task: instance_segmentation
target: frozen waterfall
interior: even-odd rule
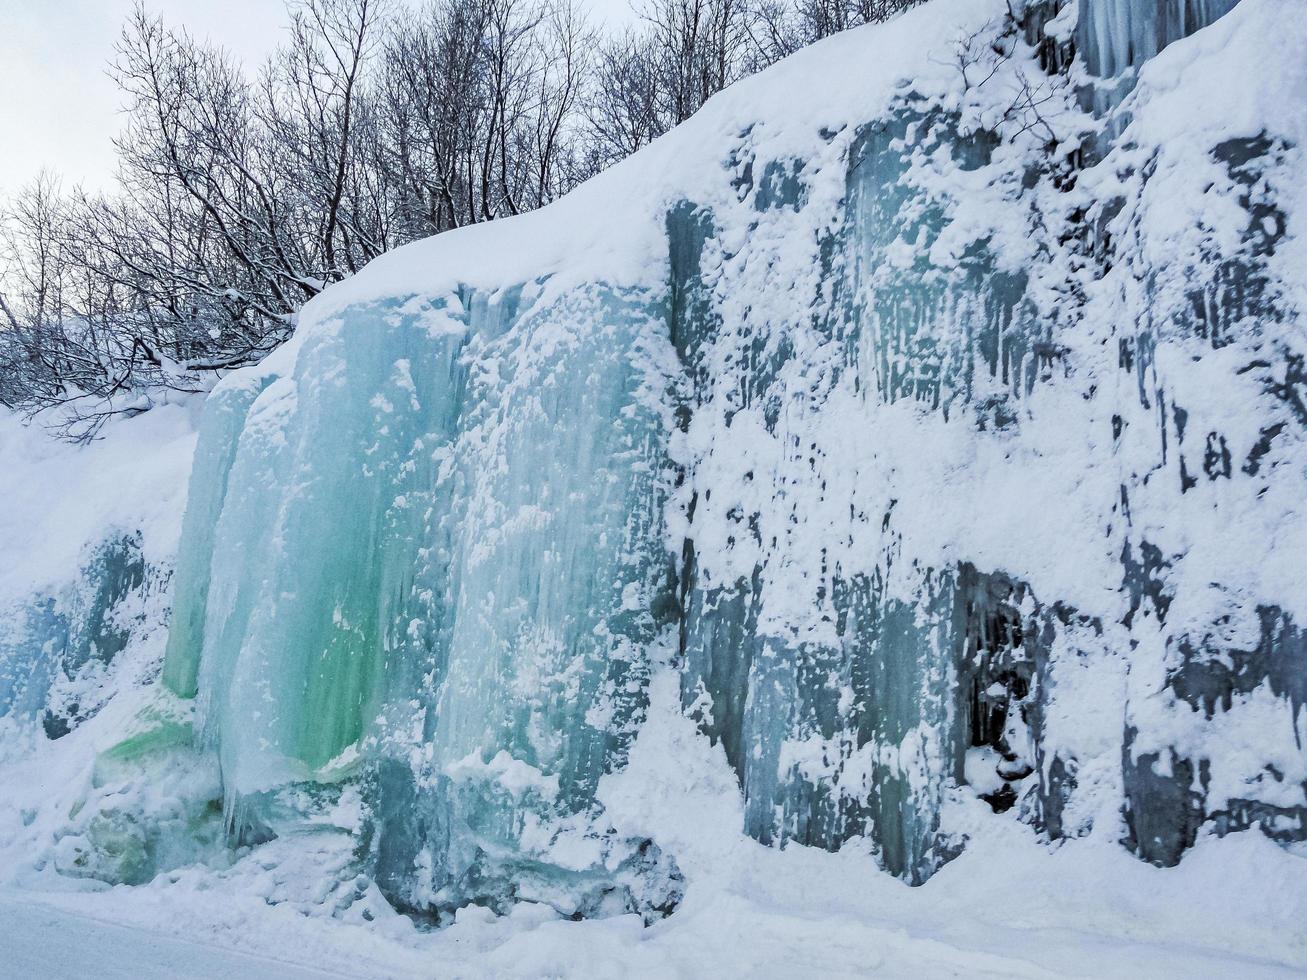
[[[1302,69],[1265,43],[1277,20],[1271,0],[1079,0],[1079,4],[937,0],[877,29],[836,36],[725,92],[680,129],[543,211],[440,236],[388,255],[306,306],[294,339],[260,367],[226,377],[206,402],[172,589],[173,609],[161,682],[118,744],[104,748],[62,845],[69,872],[133,881],[212,850],[339,835],[341,907],[374,885],[395,908],[439,922],[463,906],[539,902],[569,917],[670,914],[693,876],[658,834],[611,807],[605,790],[633,768],[660,690],[673,717],[738,788],[740,830],[764,845],[862,849],[879,868],[918,885],[965,849],[978,820],[1023,820],[1046,842],[1100,835],[1157,865],[1175,865],[1200,835],[1256,828],[1282,843],[1307,839],[1307,631],[1301,580],[1305,362],[1295,258],[1303,107],[1260,84],[1247,63],[1269,57],[1286,78]],[[133,597],[164,582],[125,538],[95,556],[79,592],[30,596],[0,646],[0,714],[40,717],[62,683],[116,656]],[[134,765],[184,783],[157,833]],[[1086,73],[1131,90],[1129,101],[1085,99]],[[48,716],[62,738],[91,713],[85,706]],[[1225,30],[1221,47],[1185,37]]]

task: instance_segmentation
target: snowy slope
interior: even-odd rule
[[[936,0],[889,24],[831,38],[720,95],[682,127],[547,209],[398,249],[306,306],[294,339],[257,369],[230,376],[207,401],[198,437],[180,407],[117,425],[91,450],[50,448],[5,423],[3,488],[22,504],[1,517],[0,720],[0,874],[60,909],[351,974],[726,974],[1269,975],[1307,968],[1301,918],[1307,910],[1307,643],[1301,502],[1307,489],[1306,242],[1307,25],[1293,0],[1137,4]],[[196,445],[184,523],[179,494]]]
[[[166,640],[171,571],[177,551],[187,483],[196,437],[193,417],[202,406],[168,405],[128,423],[110,426],[104,439],[84,448],[53,440],[39,425],[29,426],[0,411],[0,636],[0,758],[20,756],[35,726],[56,733],[95,714],[116,692],[143,684],[158,674]],[[126,718],[134,709],[119,705]]]

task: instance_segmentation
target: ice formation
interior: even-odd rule
[[[1116,76],[1129,69],[1137,68],[1170,44],[1189,36],[1213,23],[1232,9],[1239,0],[1080,0],[1082,8],[1076,41],[1091,74],[1106,77]]]
[[[1281,843],[1307,838],[1307,597],[1302,582],[1305,405],[1303,138],[1307,66],[1271,43],[1294,15],[1285,2],[938,0],[888,25],[832,39],[722,94],[684,127],[544,211],[402,248],[306,307],[294,340],[258,369],[229,376],[207,401],[172,589],[173,611],[162,678],[128,752],[216,765],[219,781],[197,780],[192,825],[249,845],[331,824],[355,843],[354,869],[401,909],[438,918],[464,905],[541,901],[570,916],[670,913],[685,884],[675,854],[608,815],[601,790],[640,738],[654,678],[675,674],[683,709],[738,776],[745,832],[765,844],[864,845],[886,871],[919,884],[967,845],[952,804],[970,793],[1053,839],[1109,834],[1149,863],[1175,865],[1199,834],[1257,827]],[[153,574],[105,551],[86,615],[29,603],[21,639],[0,646],[0,711],[45,712],[51,674],[115,652],[97,633],[103,610]],[[1131,83],[1106,101],[1092,93],[1125,74]],[[83,827],[79,848],[104,847]]]

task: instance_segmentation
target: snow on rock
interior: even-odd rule
[[[140,683],[158,669],[165,637],[171,569],[178,547],[180,520],[195,436],[188,407],[169,404],[130,423],[109,426],[103,439],[83,449],[52,440],[38,425],[27,427],[11,415],[0,413],[0,635],[0,727],[21,742],[27,722],[36,722],[55,739],[99,709],[119,684]]]

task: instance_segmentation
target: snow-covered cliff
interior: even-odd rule
[[[698,858],[656,819],[679,745],[722,761],[725,820],[763,844],[858,850],[892,875],[921,884],[998,822],[1026,824],[1045,841],[1109,841],[1156,865],[1175,865],[1200,837],[1254,828],[1285,846],[1307,839],[1307,592],[1299,558],[1307,547],[1306,217],[1307,23],[1291,3],[936,0],[888,24],[834,37],[723,93],[684,126],[547,209],[398,249],[307,306],[293,341],[258,369],[228,377],[205,405],[175,576],[144,560],[130,535],[102,545],[83,579],[90,631],[106,607],[165,582],[173,610],[160,681],[121,695],[135,714],[98,728],[94,771],[70,814],[23,820],[38,864],[113,881],[143,881],[168,868],[335,834],[329,905],[344,910],[375,890],[396,908],[440,921],[462,906],[538,902],[571,917],[671,914],[694,881]],[[45,681],[14,682],[15,664],[45,663],[53,598],[26,601],[0,654],[0,711],[61,737],[87,714],[49,709]],[[74,643],[58,669],[82,677],[88,656]],[[106,665],[131,637],[91,645]]]

